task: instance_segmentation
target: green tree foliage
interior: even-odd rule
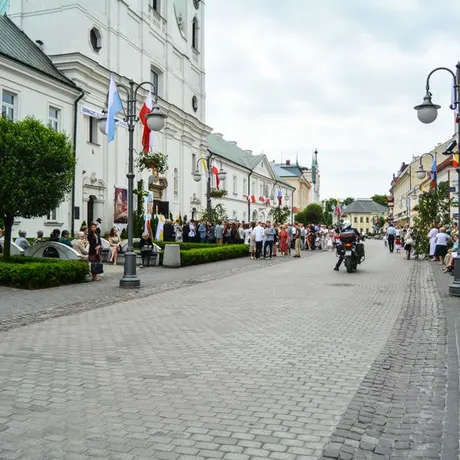
[[[276,223],[281,224],[287,223],[291,213],[291,208],[288,206],[277,206],[276,208],[272,208],[269,213],[270,218]]]
[[[355,201],[355,199],[351,197],[348,197],[342,201],[342,208],[346,206],[347,206]]]
[[[219,220],[227,220],[228,216],[225,208],[222,203],[218,203],[214,205],[212,203],[211,208],[211,212],[209,216],[207,210],[203,213],[202,217],[202,221],[203,220],[216,223]]]
[[[415,246],[418,254],[429,254],[429,243],[428,234],[431,228],[435,225],[450,225],[451,221],[450,214],[450,210],[453,200],[449,198],[449,186],[447,182],[438,183],[437,191],[431,190],[420,195],[417,208],[418,214],[414,220],[414,229],[416,233]]]
[[[308,205],[304,210],[295,215],[295,222],[303,223],[305,225],[311,224],[313,223],[320,224],[324,223],[324,218],[322,206],[313,202],[312,204]]]
[[[375,194],[375,195],[370,198],[375,202],[380,204],[384,206],[387,206],[387,197],[388,196],[384,195]]]
[[[72,144],[66,135],[55,131],[34,118],[27,118],[23,120],[13,122],[3,117],[0,121],[0,218],[4,220],[5,230],[4,259],[8,260],[10,255],[11,233],[12,226],[16,217],[30,218],[43,216],[60,204],[71,190],[72,181],[75,165]]]

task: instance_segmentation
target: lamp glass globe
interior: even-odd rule
[[[199,171],[195,171],[193,174],[193,178],[195,182],[200,182],[201,178],[201,173]]]
[[[422,123],[429,124],[435,121],[437,117],[438,111],[436,107],[432,104],[424,104],[418,108],[417,113],[418,118]]]
[[[221,168],[218,174],[218,176],[219,180],[224,181],[226,179],[227,173],[226,171],[225,171]]]
[[[146,118],[147,124],[150,130],[155,132],[160,131],[164,128],[166,115],[164,114],[158,109],[146,115]]]
[[[107,117],[103,117],[99,119],[98,124],[99,129],[102,134],[106,135],[107,133],[106,129],[107,125]]]

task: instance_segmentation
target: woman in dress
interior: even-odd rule
[[[175,228],[175,241],[178,242],[183,242],[183,228],[179,221],[176,221]]]
[[[112,262],[114,266],[115,265],[117,264],[118,253],[120,252],[121,248],[121,240],[118,234],[118,229],[114,227],[110,230],[108,241],[110,245],[110,262]]]
[[[89,229],[88,238],[89,247],[88,252],[88,259],[91,264],[91,272],[93,281],[98,281],[102,279],[98,275],[98,271],[99,265],[102,261],[101,252],[102,244],[100,235],[97,230],[97,223],[92,222]]]
[[[437,259],[435,255],[436,249],[436,236],[438,233],[438,229],[436,224],[435,224],[428,234],[428,237],[430,241],[430,250],[429,257],[430,255],[432,261],[436,261]]]
[[[281,253],[284,257],[289,254],[289,243],[288,245],[289,236],[286,225],[281,226],[281,231],[280,231],[278,236],[279,240],[279,249]]]

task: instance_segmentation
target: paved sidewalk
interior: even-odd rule
[[[0,331],[3,331],[56,317],[103,307],[110,305],[118,301],[150,296],[157,293],[227,277],[237,273],[258,269],[291,261],[292,258],[275,258],[271,260],[251,261],[249,257],[176,269],[166,269],[162,267],[151,267],[143,269],[138,269],[138,275],[141,280],[141,288],[134,290],[119,289],[119,280],[123,273],[123,266],[104,265],[105,273],[101,282],[91,282],[42,290],[30,291],[8,288],[0,286]],[[303,257],[310,257],[319,252],[305,252]]]
[[[184,287],[145,297],[116,302],[111,306],[51,320],[1,333],[0,340],[0,459],[40,460],[57,459],[75,460],[106,459],[130,460],[219,458],[226,460],[311,460],[320,458],[342,420],[348,414],[355,395],[396,329],[403,332],[399,320],[411,298],[407,286],[421,287],[415,264],[384,252],[380,245],[372,241],[367,244],[368,260],[355,274],[331,271],[336,259],[332,254],[320,254],[287,263],[278,263],[264,269],[245,271],[201,284]],[[433,297],[422,289],[423,302],[433,301]],[[407,334],[412,334],[413,323],[404,322]]]

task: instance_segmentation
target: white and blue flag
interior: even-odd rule
[[[119,93],[117,87],[113,74],[111,74],[109,87],[107,115],[106,132],[108,139],[109,143],[114,140],[115,134],[116,124],[115,117],[117,113],[123,109],[121,98]]]
[[[10,0],[0,0],[0,15],[4,15],[7,11],[9,8],[10,4]]]

